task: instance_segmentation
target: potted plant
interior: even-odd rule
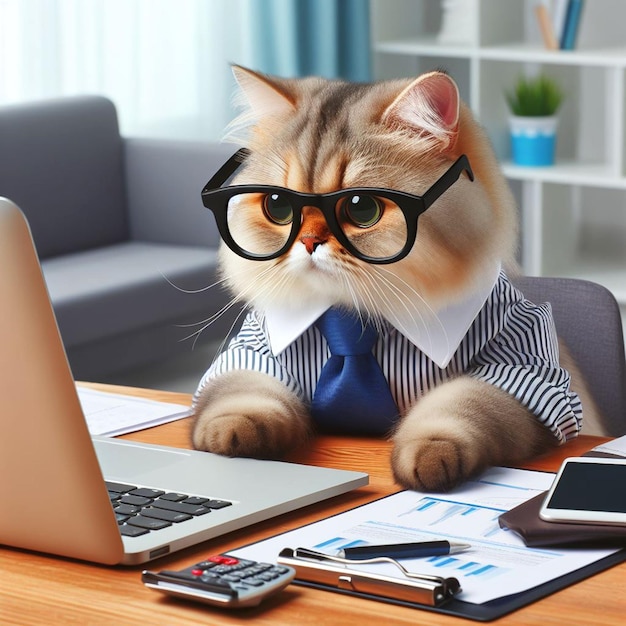
[[[546,75],[541,74],[535,77],[520,77],[513,90],[506,93],[506,99],[511,111],[510,122],[513,162],[519,165],[536,166],[552,165],[555,159],[556,133],[558,122],[557,114],[563,99],[563,93],[557,82]]]

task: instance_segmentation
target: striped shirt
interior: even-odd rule
[[[559,366],[558,344],[550,304],[536,305],[527,301],[501,271],[499,277],[481,309],[446,366],[442,368],[389,323],[383,324],[374,348],[374,354],[390,387],[392,395],[402,415],[430,389],[462,374],[490,383],[513,395],[550,429],[561,443],[577,435],[582,424],[582,408],[578,396],[570,389],[570,374]],[[272,354],[264,316],[259,311],[250,310],[238,334],[215,360],[200,382],[196,395],[200,394],[207,382],[230,370],[245,369],[263,372],[277,378],[304,401],[310,404],[321,371],[329,356],[329,350],[325,339],[315,325],[310,326],[294,341],[278,354]]]

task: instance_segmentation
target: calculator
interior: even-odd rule
[[[255,606],[267,597],[280,591],[295,578],[295,569],[289,566],[247,560],[226,554],[213,555],[190,567],[180,570],[163,570],[159,572],[144,570],[142,574],[142,581],[146,586],[168,595],[198,601],[215,606],[231,608],[239,608]]]

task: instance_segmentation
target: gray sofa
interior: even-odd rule
[[[200,193],[204,184],[235,149],[227,145],[120,137],[115,105],[103,97],[76,97],[43,102],[0,107],[0,196],[8,197],[20,206],[29,221],[72,370],[76,379],[97,380],[126,369],[149,363],[192,349],[192,340],[183,340],[200,327],[193,325],[212,316],[228,302],[228,295],[218,287],[202,290],[216,281],[216,254],[219,238],[212,214],[201,205]],[[229,312],[199,335],[200,343],[220,340],[228,333],[235,314]]]

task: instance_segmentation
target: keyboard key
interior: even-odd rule
[[[135,496],[127,495],[120,498],[119,502],[125,504],[136,506],[143,506],[148,505],[152,503],[152,499],[140,496]]]
[[[211,512],[211,509],[203,506],[197,506],[185,504],[182,502],[172,502],[167,500],[157,499],[152,504],[152,506],[178,512],[185,513],[189,515],[196,516],[203,515]]]
[[[145,529],[150,530],[158,530],[172,525],[167,521],[144,517],[141,515],[137,515],[137,516],[130,518],[127,523],[128,525],[135,526]]]
[[[201,505],[207,502],[208,498],[197,497],[193,496],[194,497],[189,497],[184,500],[185,505],[186,504],[195,505]]]
[[[105,480],[120,529],[121,534],[127,536],[139,536],[153,530],[158,530],[169,526],[173,523],[181,523],[194,517],[207,514],[215,510],[233,505],[229,501],[213,499],[176,492],[168,492],[158,489]]]
[[[136,485],[133,485],[108,481],[105,481],[108,491],[113,492],[122,493],[126,493],[132,490],[137,488]]]
[[[114,509],[117,514],[126,515],[133,515],[138,513],[141,511],[141,507],[128,505],[129,504],[114,504]]]
[[[229,574],[225,574],[221,576],[221,580],[229,582],[237,582],[241,581],[242,576],[236,572],[234,572]]]
[[[203,583],[211,584],[226,585],[228,584],[228,581],[223,580],[223,576],[216,576],[210,573],[203,573],[200,577]]]
[[[148,533],[150,530],[126,524],[123,524],[120,528],[121,535],[131,537],[137,537]]]
[[[141,513],[143,516],[167,521],[177,523],[191,519],[192,519],[192,516],[184,513],[151,507],[143,509]]]
[[[213,555],[206,560],[219,565],[232,567],[237,566],[243,566],[239,559],[231,556],[221,555]]]
[[[163,494],[160,498],[160,499],[165,500],[176,502],[178,502],[187,499],[189,496],[186,494],[177,493],[173,492]]]
[[[161,490],[148,488],[138,488],[129,492],[129,495],[134,496],[146,497],[147,498],[154,499],[163,495],[165,492]]]
[[[232,502],[220,500],[215,500],[211,499],[203,505],[211,509],[219,509],[227,507],[232,505]]]

